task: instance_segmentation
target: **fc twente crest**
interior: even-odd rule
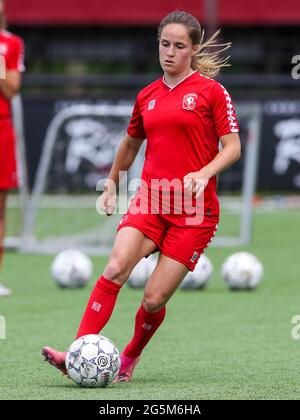
[[[193,93],[188,93],[190,94],[186,94],[183,98],[183,103],[182,105],[183,109],[188,110],[193,110],[196,108],[197,98],[197,94]]]

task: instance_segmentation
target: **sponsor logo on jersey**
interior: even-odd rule
[[[156,101],[155,99],[153,100],[151,100],[148,105],[148,110],[150,110],[154,109]]]
[[[182,105],[183,109],[188,110],[193,110],[196,108],[197,98],[198,97],[197,94],[193,93],[188,93],[190,94],[186,94],[183,98],[183,102]]]

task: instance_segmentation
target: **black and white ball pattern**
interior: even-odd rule
[[[224,262],[221,269],[221,274],[229,288],[235,290],[253,290],[258,287],[263,277],[263,265],[261,261],[254,255],[250,253],[246,252],[238,252],[229,256]]]
[[[139,262],[134,268],[128,279],[127,285],[132,288],[144,288],[148,280],[155,268],[157,264],[157,259],[158,258],[153,255],[151,255],[147,258],[142,258]]]
[[[71,288],[82,287],[86,285],[92,275],[93,267],[92,262],[89,257],[82,252],[78,250],[72,249],[67,249],[57,254],[53,261],[51,265],[51,274],[57,285],[63,288]]]
[[[80,385],[83,387],[105,387],[113,381],[119,372],[121,362],[118,350],[111,340],[103,336],[102,336],[92,334],[81,337],[72,343],[67,353],[66,360],[66,366],[68,375],[75,383]]]
[[[201,289],[206,287],[212,276],[213,270],[213,266],[210,260],[206,255],[202,254],[193,272],[190,271],[185,277],[182,282],[180,287],[183,289]]]

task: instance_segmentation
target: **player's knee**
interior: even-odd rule
[[[126,273],[128,272],[127,265],[125,261],[119,258],[111,258],[108,263],[104,270],[103,275],[109,280],[122,284],[126,281]]]
[[[165,305],[166,302],[165,301],[162,297],[158,296],[153,296],[149,297],[145,296],[143,300],[143,305],[146,311],[151,313],[156,312],[157,312],[162,309]]]

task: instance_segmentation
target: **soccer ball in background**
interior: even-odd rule
[[[51,266],[51,272],[52,276],[56,282],[60,287],[69,288],[83,287],[88,281],[91,277],[93,268],[91,260],[83,253],[81,251],[69,249],[61,252],[56,256]]]
[[[150,256],[146,258],[142,258],[139,262],[134,268],[131,274],[130,275],[127,283],[129,287],[136,288],[143,288],[146,284],[148,279],[154,270],[156,266],[157,262],[157,258],[153,255],[150,255]]]
[[[66,357],[66,367],[69,378],[73,380],[77,384],[83,387],[105,387],[111,383],[116,377],[120,368],[121,362],[118,350],[111,340],[103,336],[91,334],[79,338],[70,345]]]
[[[209,259],[206,255],[202,254],[193,272],[189,272],[185,277],[181,284],[180,288],[185,289],[197,289],[204,288],[207,284],[212,276],[213,270],[213,265]]]
[[[221,274],[229,288],[234,289],[240,290],[244,289],[247,290],[255,289],[262,280],[263,272],[263,266],[261,262],[252,254],[247,252],[237,252],[228,257],[224,262],[221,269]]]

